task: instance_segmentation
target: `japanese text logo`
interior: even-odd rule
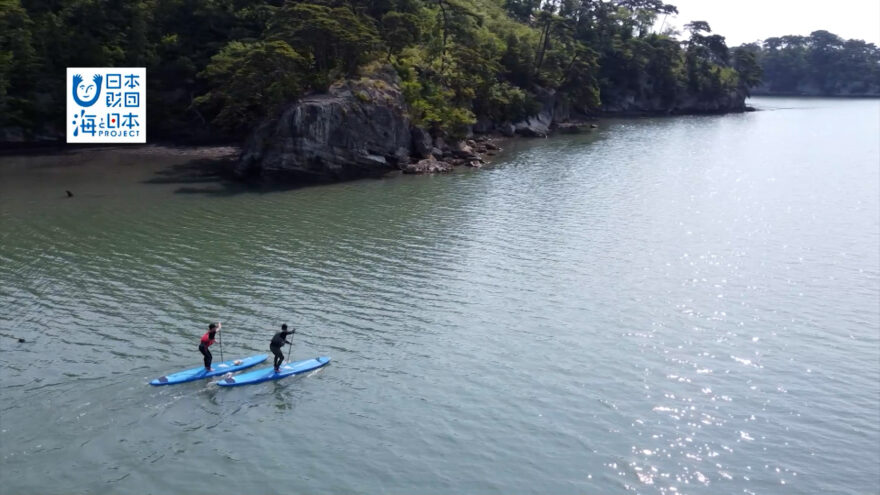
[[[146,143],[146,68],[67,68],[67,143]]]

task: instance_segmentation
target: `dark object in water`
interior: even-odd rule
[[[24,343],[26,342],[24,338],[18,338],[18,342],[20,343]]]
[[[69,190],[64,191],[66,192],[68,198],[70,198],[74,196],[72,192]]]

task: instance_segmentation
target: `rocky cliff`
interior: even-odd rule
[[[238,178],[272,182],[324,182],[376,176],[397,170],[407,173],[433,173],[450,172],[455,165],[478,167],[483,164],[483,155],[494,154],[499,148],[485,138],[448,143],[440,136],[433,136],[425,130],[411,125],[400,89],[400,79],[390,66],[380,66],[358,80],[343,81],[332,86],[327,94],[308,96],[291,105],[278,118],[269,120],[256,129],[245,145],[239,160],[233,168]]]
[[[304,97],[284,111],[279,118],[270,120],[259,127],[245,144],[241,157],[234,170],[238,177],[303,182],[342,180],[383,174],[390,170],[401,169],[409,163],[412,143],[409,119],[406,114],[404,100],[399,88],[399,81],[392,68],[386,67],[377,70],[368,77],[336,83],[324,94]]]
[[[428,173],[449,172],[455,165],[482,166],[482,155],[493,153],[499,148],[484,138],[451,143],[411,124],[397,74],[390,66],[379,66],[367,76],[334,84],[326,94],[308,96],[289,106],[279,117],[263,123],[248,140],[234,171],[238,177],[275,182],[314,182],[352,179],[380,175],[397,169],[407,173]],[[595,126],[585,122],[590,117],[573,111],[559,94],[551,90],[538,89],[536,97],[541,107],[536,114],[517,122],[476,122],[472,132],[479,134],[499,133],[508,136],[545,137],[558,128],[568,133]],[[605,113],[642,115],[649,114],[717,113],[745,110],[745,93],[737,91],[718,99],[704,100],[692,95],[681,96],[672,101],[651,100],[634,95],[619,95],[610,99]]]

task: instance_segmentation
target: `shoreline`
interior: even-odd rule
[[[0,157],[59,155],[87,153],[85,152],[139,150],[146,151],[150,154],[161,154],[207,158],[226,159],[233,154],[239,154],[242,146],[229,143],[221,144],[194,144],[178,143],[162,140],[150,143],[124,144],[75,144],[62,142],[0,143]],[[148,152],[155,149],[154,153]],[[194,153],[193,150],[201,150]]]
[[[252,181],[235,177],[230,164],[237,162],[246,144],[223,143],[201,144],[159,140],[151,143],[122,145],[118,144],[72,144],[61,142],[0,143],[0,167],[4,158],[24,157],[78,155],[86,153],[114,152],[124,154],[129,153],[144,156],[163,156],[183,158],[219,165],[225,162],[226,166],[217,172],[227,179],[246,184]],[[451,155],[438,159],[450,163],[451,169],[416,173],[443,173],[459,167],[482,168],[491,166],[496,156],[504,152],[505,146],[509,143],[577,134],[586,134],[596,131],[604,120],[680,117],[692,115],[701,116],[715,116],[760,111],[748,105],[741,111],[668,113],[650,112],[606,112],[554,124],[547,135],[537,136],[517,134],[506,135],[496,131],[488,133],[474,133],[459,142],[473,149],[471,159],[457,158],[454,144],[450,143]],[[406,169],[397,170],[389,169],[385,174],[408,173]],[[478,158],[476,164],[472,157]]]
[[[154,147],[160,147],[164,149],[212,149],[233,148],[241,152],[247,140],[237,143],[221,140],[210,140],[176,141],[162,138],[146,143],[118,144],[93,144],[65,143],[63,135],[58,140],[16,141],[0,141],[0,156],[21,156],[63,154],[113,149],[140,149]],[[496,130],[485,133],[474,133],[462,141],[484,138],[492,142],[504,141],[515,138],[529,138],[548,137],[555,134],[565,134],[589,131],[591,126],[603,119],[631,118],[674,117],[693,115],[703,115],[712,116],[743,113],[757,110],[747,105],[744,109],[702,112],[698,111],[682,112],[631,111],[615,111],[599,112],[553,124],[548,136],[526,135],[518,134],[506,135]],[[217,158],[228,158],[227,155]]]

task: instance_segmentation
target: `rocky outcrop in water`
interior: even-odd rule
[[[570,108],[555,90],[539,88],[535,99],[540,103],[541,107],[537,113],[520,121],[512,123],[503,123],[497,126],[498,132],[507,136],[517,135],[529,137],[547,137],[559,123],[568,122],[572,117],[572,112]]]
[[[267,122],[257,129],[246,144],[234,171],[238,177],[305,182],[341,180],[380,175],[392,170],[400,170],[409,164],[413,141],[410,121],[407,116],[397,74],[389,67],[381,67],[367,77],[334,84],[326,94],[307,96],[285,110],[278,119]]]
[[[274,182],[314,182],[342,180],[381,175],[391,171],[402,171],[406,173],[445,173],[460,165],[480,167],[484,164],[483,154],[494,154],[499,148],[483,136],[473,140],[448,143],[442,136],[433,136],[428,131],[412,125],[408,117],[397,74],[389,67],[380,67],[364,78],[336,83],[326,94],[305,97],[286,109],[279,118],[266,122],[257,129],[246,144],[233,170],[238,177]]]

